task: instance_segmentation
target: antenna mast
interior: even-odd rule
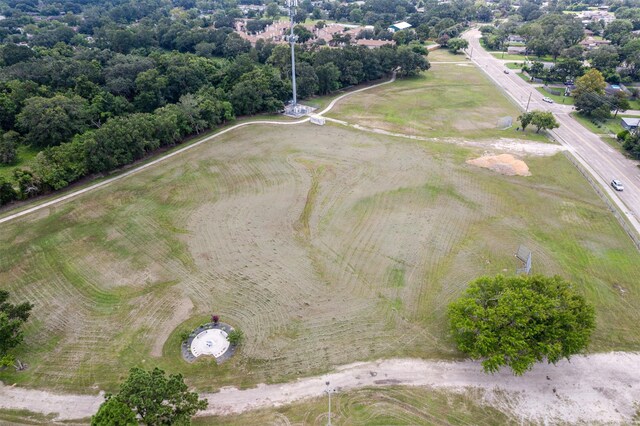
[[[290,27],[290,32],[289,41],[291,48],[291,55],[292,77],[292,82],[293,98],[291,104],[291,108],[295,109],[297,105],[297,91],[296,82],[295,59],[295,43],[297,38],[294,34],[294,21],[295,9],[297,5],[297,0],[288,0],[289,7]]]

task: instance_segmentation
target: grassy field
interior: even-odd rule
[[[563,157],[527,158],[533,177],[507,177],[466,165],[465,160],[483,154],[447,144],[423,143],[368,134],[340,127],[307,125],[290,128],[254,127],[228,134],[177,159],[50,210],[0,227],[0,283],[20,298],[37,303],[19,357],[31,366],[25,373],[1,372],[5,382],[89,392],[114,388],[132,365],[156,366],[185,375],[189,383],[204,391],[230,384],[245,386],[317,373],[343,363],[392,356],[459,358],[446,331],[446,307],[476,275],[514,271],[513,251],[523,242],[534,251],[534,271],[548,274],[559,273],[574,281],[597,307],[599,323],[591,350],[639,349],[638,284],[634,277],[640,273],[640,256],[583,179]],[[208,359],[185,365],[179,355],[179,332],[203,322],[212,312],[245,331],[247,341],[237,357],[220,367]]]
[[[508,130],[497,130],[498,119],[505,116],[516,117],[521,113],[509,100],[497,93],[495,87],[482,72],[470,64],[460,64],[434,63],[431,70],[416,77],[400,80],[396,84],[383,86],[351,97],[340,103],[329,115],[340,120],[394,132],[432,137],[456,137],[470,139],[484,139],[504,137],[522,138],[513,128]],[[439,50],[428,55],[431,61],[465,61],[460,56],[452,55],[445,51]],[[544,137],[528,136],[537,140],[545,140]]]
[[[385,389],[365,389],[343,393],[337,393],[332,396],[332,423],[338,425],[365,425],[370,426],[455,424],[456,425],[495,425],[522,424],[507,415],[495,409],[472,402],[482,397],[476,393],[456,394],[427,389],[415,388],[392,387]],[[212,425],[229,426],[289,424],[304,425],[326,425],[328,418],[328,404],[327,397],[274,409],[257,411],[237,416],[198,418],[194,419],[194,425]]]
[[[624,130],[620,123],[621,118],[625,116],[620,114],[615,118],[607,119],[601,122],[594,122],[589,118],[581,114],[573,112],[575,113],[570,114],[582,125],[588,129],[592,132],[598,134],[616,134]]]
[[[523,63],[521,62],[510,62],[505,64],[506,67],[513,70],[521,70],[523,65]]]
[[[113,391],[132,366],[154,367],[184,374],[189,384],[204,392],[226,385],[250,386],[260,382],[278,382],[323,372],[335,366],[356,361],[398,356],[456,359],[462,355],[455,351],[447,330],[446,307],[472,279],[483,274],[512,273],[517,266],[513,254],[520,243],[532,249],[534,273],[559,274],[573,281],[597,308],[598,324],[590,350],[640,350],[639,310],[640,296],[640,254],[581,176],[564,157],[526,157],[532,177],[509,177],[465,164],[465,160],[482,156],[484,149],[463,148],[450,143],[422,142],[367,133],[337,125],[288,127],[256,126],[233,131],[171,160],[56,207],[0,226],[0,287],[36,304],[18,357],[30,366],[26,372],[0,371],[0,379],[8,383],[81,392]],[[437,64],[426,75],[356,95],[366,108],[349,99],[336,117],[368,125],[438,137],[493,138],[497,136],[522,137],[522,132],[495,130],[496,119],[518,113],[473,67]],[[207,358],[188,365],[181,360],[179,334],[207,320],[212,313],[245,332],[246,341],[234,359],[220,366]],[[437,51],[430,58],[444,60],[450,54]]]
[[[535,61],[552,62],[553,58],[550,56],[546,56],[538,57],[534,55],[529,55],[511,54],[500,52],[493,51],[495,52],[488,52],[496,58],[499,59],[518,61]]]
[[[574,104],[574,98],[569,96],[565,97],[566,96],[555,95],[548,92],[541,87],[537,87],[536,90],[543,95],[552,99],[557,103],[559,104],[572,105]]]

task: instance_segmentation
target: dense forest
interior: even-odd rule
[[[253,46],[233,31],[234,22],[241,14],[234,3],[211,2],[197,5],[189,0],[173,2],[158,0],[139,1],[42,3],[23,0],[4,4],[0,10],[5,19],[0,20],[0,163],[15,164],[22,146],[38,154],[28,167],[15,168],[10,176],[0,176],[0,205],[63,188],[87,175],[108,172],[142,158],[158,148],[178,143],[188,136],[197,134],[240,116],[280,111],[291,95],[291,65],[288,45],[259,41]],[[297,79],[299,96],[304,98],[383,78],[398,69],[398,76],[409,76],[429,68],[425,49],[414,46],[386,46],[375,50],[350,45],[334,48],[308,43],[298,45]]]

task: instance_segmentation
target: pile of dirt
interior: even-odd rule
[[[512,176],[514,175],[525,176],[530,176],[529,168],[525,162],[516,158],[510,154],[502,154],[498,155],[486,155],[476,159],[468,160],[467,163],[480,167],[487,168],[501,174]]]

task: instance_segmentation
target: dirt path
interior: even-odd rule
[[[493,149],[510,152],[518,154],[529,154],[543,156],[552,156],[559,152],[566,150],[566,148],[560,145],[507,138],[477,141],[470,141],[457,138],[434,138],[393,132],[382,129],[363,126],[358,124],[352,124],[345,121],[332,118],[327,118],[325,120],[338,124],[367,132],[395,137],[431,142],[441,142],[486,149]]]
[[[630,423],[636,412],[640,398],[640,354],[615,352],[574,358],[569,362],[561,362],[556,366],[541,364],[522,377],[514,377],[506,370],[494,375],[483,374],[477,362],[439,362],[410,359],[398,359],[352,364],[340,367],[331,374],[303,379],[284,384],[262,385],[246,390],[225,387],[218,393],[201,395],[209,399],[209,408],[198,415],[234,414],[261,408],[274,407],[305,399],[322,396],[328,380],[338,393],[363,387],[399,385],[431,387],[453,392],[464,392],[471,387],[485,390],[482,402],[507,412],[524,421],[577,423]],[[22,409],[44,414],[57,413],[56,421],[86,418],[96,412],[102,400],[102,395],[92,396],[54,393],[0,385],[0,409]]]

